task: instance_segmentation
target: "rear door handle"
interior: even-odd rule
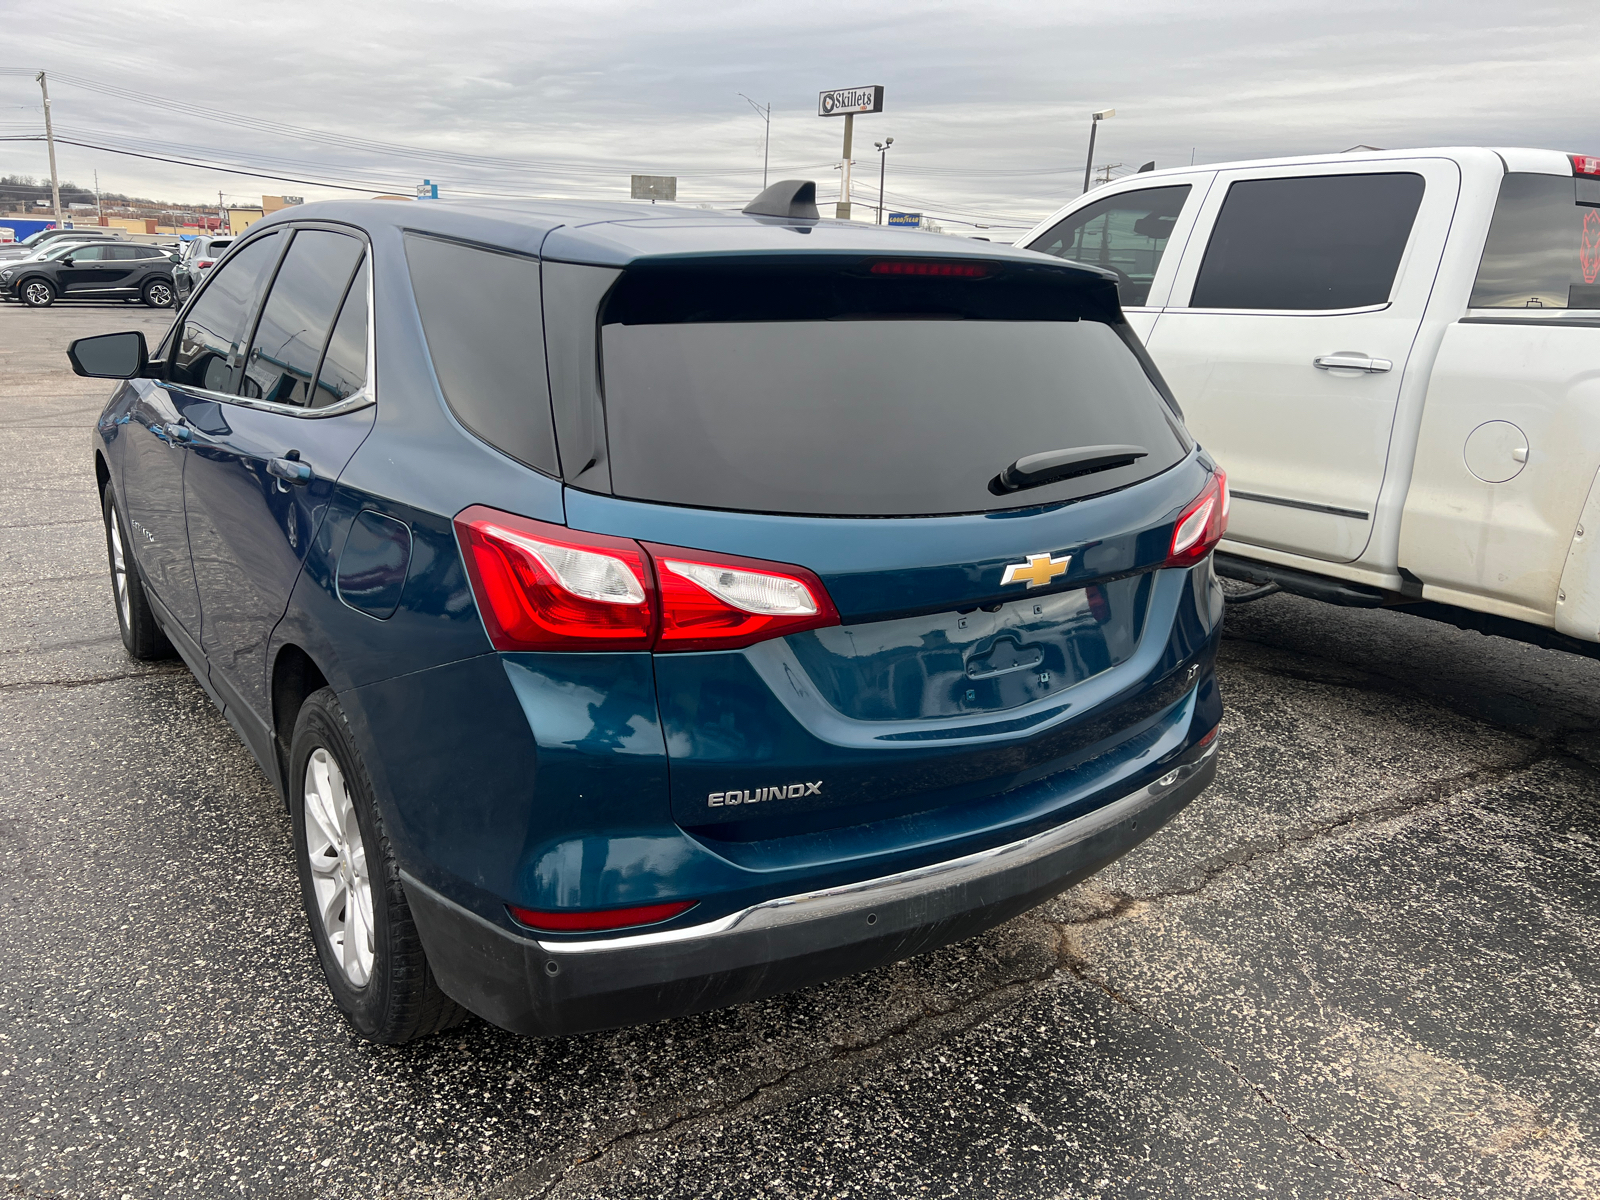
[[[1337,352],[1333,354],[1315,357],[1312,362],[1315,367],[1326,370],[1340,369],[1364,371],[1370,373],[1388,372],[1394,366],[1391,360],[1371,357],[1363,354],[1352,352]]]
[[[291,484],[302,485],[309,483],[313,477],[312,467],[296,458],[278,457],[270,460],[267,465],[267,472],[277,478]]]

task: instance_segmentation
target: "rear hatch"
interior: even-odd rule
[[[599,338],[611,495],[568,490],[569,526],[649,542],[658,566],[678,546],[814,571],[838,613],[838,623],[735,648],[656,654],[654,675],[669,755],[673,818],[688,831],[757,866],[757,846],[799,836],[819,855],[846,853],[844,829],[992,801],[1147,734],[1153,748],[1184,698],[1182,657],[1169,644],[1191,573],[1159,569],[1169,554],[1174,523],[1210,476],[1122,320],[1111,278],[1067,265],[1010,260],[810,256],[647,262],[625,269],[600,309]]]

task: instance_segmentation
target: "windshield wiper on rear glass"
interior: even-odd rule
[[[1143,447],[1131,445],[1103,445],[1056,450],[1023,456],[1003,469],[988,485],[991,494],[1000,495],[1057,482],[1083,475],[1129,465],[1149,454]]]

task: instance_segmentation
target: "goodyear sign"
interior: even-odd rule
[[[919,228],[921,223],[921,213],[910,213],[892,212],[887,215],[887,224],[892,227]]]
[[[866,86],[855,88],[846,88],[824,91],[819,94],[819,116],[829,116],[859,113],[875,113],[883,111],[883,86]]]

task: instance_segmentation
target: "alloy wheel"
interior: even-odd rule
[[[111,567],[118,611],[125,629],[132,628],[132,620],[126,559],[120,531],[120,523],[114,514],[108,526],[111,556]]]
[[[304,808],[307,850],[318,914],[330,946],[351,985],[364,987],[372,973],[375,955],[372,890],[366,852],[355,809],[339,764],[324,746],[316,748],[307,761],[304,784]]]
[[[38,281],[34,281],[25,286],[23,293],[25,301],[30,305],[42,306],[48,303],[51,298],[51,293],[48,285]]]
[[[163,283],[157,283],[149,286],[147,293],[149,301],[154,307],[168,307],[172,304],[173,296],[172,289]]]

